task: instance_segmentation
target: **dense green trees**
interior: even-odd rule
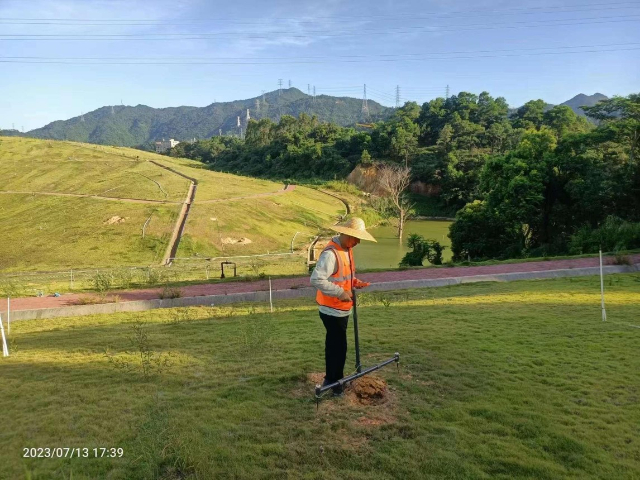
[[[591,240],[579,243],[576,234],[587,240],[610,216],[629,223],[640,222],[640,169],[638,165],[640,142],[640,95],[610,99],[583,110],[599,122],[597,127],[565,105],[553,107],[540,100],[532,100],[510,114],[506,100],[483,91],[480,95],[462,92],[445,99],[439,97],[420,106],[410,101],[396,110],[390,118],[364,127],[343,127],[319,121],[317,117],[303,114],[296,118],[285,115],[277,123],[267,119],[249,122],[244,139],[233,137],[217,137],[193,144],[180,144],[172,153],[202,160],[217,169],[259,176],[299,179],[312,178],[325,179],[344,178],[356,165],[383,162],[410,168],[413,181],[422,182],[438,193],[445,207],[458,210],[457,221],[451,228],[452,250],[455,259],[504,258],[518,256],[552,254],[593,248]]]

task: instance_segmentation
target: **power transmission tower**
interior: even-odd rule
[[[250,119],[251,119],[250,115],[250,111],[251,110],[247,109],[246,117],[246,121],[247,125]]]
[[[84,122],[85,121],[83,113],[81,111],[81,121]]]
[[[447,83],[446,88],[446,97],[444,98],[448,99],[449,97],[449,86]]]
[[[111,114],[114,115],[114,108],[115,107],[111,106]]]
[[[310,96],[311,94],[310,85],[309,83],[307,87],[308,91],[308,95]]]
[[[279,87],[278,91],[279,97],[281,94],[281,92],[283,80],[281,79],[279,79],[278,82]]]
[[[259,114],[260,110],[260,100],[258,99],[255,100],[256,108],[256,110]]]
[[[221,138],[222,134],[222,131],[220,127],[219,131],[219,135]]]
[[[313,101],[315,104],[316,98],[316,88],[314,84],[313,89]]]
[[[290,88],[292,87],[292,83],[290,79],[288,81],[288,87]]]
[[[399,108],[400,104],[400,87],[401,86],[397,85],[396,90],[396,95],[395,104],[396,108]]]
[[[370,119],[370,115],[369,110],[368,103],[367,99],[366,84],[364,84],[363,98],[362,111],[362,115],[364,120],[367,121]]]
[[[262,90],[262,101],[264,105],[265,102],[265,90]]]

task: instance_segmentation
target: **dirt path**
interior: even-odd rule
[[[599,266],[598,257],[575,259],[494,265],[490,266],[439,268],[428,268],[411,270],[368,273],[358,275],[359,279],[372,283],[427,279],[435,279],[509,273],[533,272],[592,267]],[[269,290],[269,280],[251,282],[221,282],[195,285],[180,287],[181,297],[191,297],[207,295],[223,295],[235,293],[243,293]],[[77,304],[80,299],[89,296],[85,294],[69,294],[58,297],[39,297],[17,298],[11,300],[12,311],[62,307]],[[163,291],[162,287],[128,291],[114,291],[112,295],[117,295],[120,302],[158,299]],[[310,286],[308,277],[274,279],[272,282],[274,290],[296,289]],[[604,257],[604,265],[613,265],[615,257]],[[632,263],[636,264],[640,263],[640,254],[630,256]]]
[[[200,204],[206,204],[223,202],[236,200],[257,198],[281,195],[295,190],[295,185],[288,184],[284,189],[273,192],[268,192],[264,193],[245,196],[224,198],[218,199],[205,200],[194,202]]]

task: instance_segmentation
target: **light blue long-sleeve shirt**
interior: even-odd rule
[[[329,277],[337,271],[337,262],[336,255],[330,251],[323,251],[319,257],[310,279],[310,283],[324,294],[329,296],[338,297],[345,291],[342,288],[330,281]],[[347,311],[334,309],[326,306],[320,305],[318,310],[322,313],[333,316],[342,317],[350,315],[351,309]],[[338,237],[334,237],[332,241],[339,243]]]

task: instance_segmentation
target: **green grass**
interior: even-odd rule
[[[300,187],[292,192],[277,196],[265,197],[208,204],[196,203],[191,210],[178,251],[177,257],[191,257],[195,255],[214,256],[252,255],[270,252],[289,252],[292,239],[297,232],[301,232],[296,237],[296,246],[301,246],[301,241],[307,242],[318,233],[318,228],[330,226],[335,223],[340,213],[345,211],[339,200],[308,188]],[[243,237],[250,239],[252,243],[244,245],[225,244],[221,241],[226,238],[238,239]]]
[[[178,214],[179,205],[149,205],[109,201],[87,198],[21,195],[0,196],[0,211],[2,215],[2,240],[0,244],[0,270],[7,272],[124,265],[143,265],[160,262]],[[104,223],[115,216],[125,218],[124,222],[110,225]],[[142,226],[151,215],[143,240]]]
[[[68,142],[2,136],[0,140],[0,175],[3,179],[2,192],[34,192],[64,194],[87,194],[114,197],[182,202],[185,198],[189,182],[179,175],[152,164],[150,159],[199,181],[195,200],[178,251],[178,257],[248,255],[288,251],[293,237],[299,231],[295,246],[299,247],[317,233],[319,225],[327,228],[345,209],[339,200],[310,188],[300,186],[294,191],[281,195],[239,200],[234,198],[281,191],[284,184],[211,171],[198,162],[168,157],[132,149]],[[142,266],[161,262],[180,205],[139,204],[96,199],[0,192],[0,226],[4,236],[0,246],[0,272],[47,271],[105,267]],[[36,282],[15,280],[17,287],[30,290],[39,286],[65,291],[65,281],[42,279]],[[221,238],[249,237],[252,241],[249,245],[222,245]],[[125,224],[103,225],[115,215],[126,218]],[[141,240],[141,229],[150,214],[152,218],[145,239]],[[222,200],[215,203],[200,203],[208,200]]]
[[[360,334],[365,366],[389,357],[396,349],[402,354],[400,375],[391,367],[380,371],[391,387],[392,401],[380,406],[353,405],[345,399],[324,401],[316,413],[308,373],[323,370],[323,330],[312,299],[276,302],[277,312],[269,315],[264,304],[158,310],[148,312],[13,323],[9,340],[12,356],[0,360],[2,375],[0,450],[0,478],[71,478],[75,479],[186,478],[441,479],[445,478],[634,479],[640,470],[638,382],[640,331],[626,325],[639,323],[640,274],[609,276],[606,283],[608,323],[600,320],[599,278],[589,277],[507,283],[494,283],[361,295]],[[22,447],[123,447],[125,454],[121,459],[22,459]],[[140,349],[146,354],[147,375],[140,361]],[[353,365],[352,347],[346,363]]]
[[[0,173],[3,179],[1,191],[63,193],[86,194],[115,197],[182,202],[186,195],[189,184],[187,180],[141,159],[133,159],[94,149],[90,145],[56,141],[47,141],[15,137],[2,137],[0,141]]]

